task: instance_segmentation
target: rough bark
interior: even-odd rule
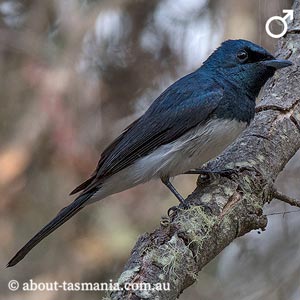
[[[294,62],[294,66],[277,72],[273,79],[269,81],[263,94],[263,98],[257,108],[257,114],[251,125],[233,145],[224,153],[208,165],[209,170],[234,169],[238,172],[231,176],[199,177],[197,189],[187,198],[190,208],[186,210],[179,209],[168,218],[162,219],[160,226],[154,232],[144,234],[139,238],[119,279],[119,283],[122,287],[126,283],[149,283],[170,282],[170,291],[115,291],[110,294],[110,299],[152,299],[167,300],[176,299],[184,290],[195,282],[198,272],[235,239],[255,229],[264,229],[267,224],[267,217],[263,215],[263,205],[273,199],[274,195],[273,185],[277,176],[300,147],[300,91],[299,84],[300,68],[300,1],[294,1],[295,18],[286,36],[279,41],[278,50],[279,56]]]

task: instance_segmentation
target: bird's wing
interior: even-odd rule
[[[93,173],[88,180],[85,181],[74,189],[70,194],[71,195],[78,193],[78,192],[86,189],[93,181],[97,175],[98,171],[100,167],[107,158],[109,155],[113,150],[121,141],[128,130],[132,127],[138,122],[140,118],[133,122],[126,128],[124,130],[121,135],[118,136],[102,153],[96,169]]]
[[[223,96],[223,89],[218,86],[210,86],[210,90],[206,92],[193,89],[176,90],[172,89],[168,92],[168,90],[164,93],[154,102],[143,116],[131,124],[102,154],[98,164],[97,168],[91,178],[72,191],[71,195],[80,191],[87,192],[93,189],[107,178],[132,164],[138,159],[145,156],[161,146],[175,140],[192,128],[199,124],[204,123],[217,107]]]
[[[35,246],[52,232],[59,227],[84,207],[86,203],[95,193],[105,178],[114,174],[130,165],[139,158],[144,156],[160,146],[172,142],[189,130],[199,124],[204,123],[217,107],[223,97],[223,93],[222,89],[212,87],[212,91],[202,92],[199,97],[196,92],[181,91],[174,93],[174,88],[172,92],[162,94],[142,117],[131,124],[102,154],[97,168],[92,177],[72,192],[83,191],[72,203],[60,211],[55,218],[46,225],[30,240],[24,245],[8,263],[8,267],[15,265]],[[167,101],[168,99],[174,102]]]

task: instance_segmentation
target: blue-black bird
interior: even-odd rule
[[[154,178],[160,178],[163,182],[181,202],[185,201],[170,182],[169,178],[187,172],[192,169],[199,168],[205,163],[220,154],[226,147],[232,143],[254,118],[256,97],[267,80],[272,77],[277,69],[283,68],[291,65],[291,61],[276,59],[263,48],[251,42],[244,40],[228,40],[212,53],[200,68],[178,80],[165,90],[152,104],[144,114],[125,129],[102,153],[96,169],[91,177],[71,192],[73,194],[80,192],[79,196],[69,205],[61,210],[56,217],[38,232],[8,263],[8,267],[15,265],[37,244],[88,204],[102,199],[112,194],[117,193]]]

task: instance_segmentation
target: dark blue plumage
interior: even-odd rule
[[[157,98],[143,116],[135,122],[118,138],[116,143],[109,147],[101,158],[95,175],[97,179],[112,175],[131,164],[138,158],[147,154],[162,145],[171,142],[195,126],[205,122],[208,117],[213,117],[227,119],[235,119],[249,124],[255,114],[255,100],[261,88],[270,77],[275,73],[275,69],[259,64],[263,60],[275,60],[273,56],[264,49],[250,42],[243,40],[229,40],[213,53],[201,68],[192,73],[185,76],[173,84]],[[241,63],[236,57],[236,53],[242,49],[248,50],[251,64]]]
[[[269,78],[273,76],[277,69],[291,65],[289,61],[277,60],[264,49],[248,41],[242,40],[230,40],[223,43],[206,61],[198,70],[178,80],[163,92],[140,118],[131,124],[102,154],[96,170],[90,178],[74,190],[72,194],[82,192],[70,205],[61,210],[57,216],[30,240],[9,262],[7,266],[12,266],[19,262],[33,247],[53,231],[64,223],[87,204],[102,199],[107,196],[121,191],[154,178],[160,178],[181,202],[183,199],[171,184],[168,178],[199,167],[204,163],[216,156],[234,141],[237,137],[252,120],[255,112],[255,100],[261,88]]]

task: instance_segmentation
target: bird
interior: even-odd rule
[[[153,102],[145,113],[126,128],[102,153],[96,168],[90,177],[71,192],[71,195],[79,193],[75,200],[58,212],[58,214],[23,246],[8,263],[6,267],[12,267],[22,260],[29,251],[51,233],[63,224],[87,205],[103,199],[110,195],[120,192],[153,179],[160,179],[169,189],[180,202],[184,204],[184,199],[169,180],[173,177],[180,174],[197,173],[203,164],[216,157],[235,141],[244,129],[250,124],[255,114],[256,99],[261,89],[269,78],[273,76],[276,70],[293,65],[290,61],[276,58],[261,46],[246,40],[225,40],[207,59],[198,69],[173,83]]]

